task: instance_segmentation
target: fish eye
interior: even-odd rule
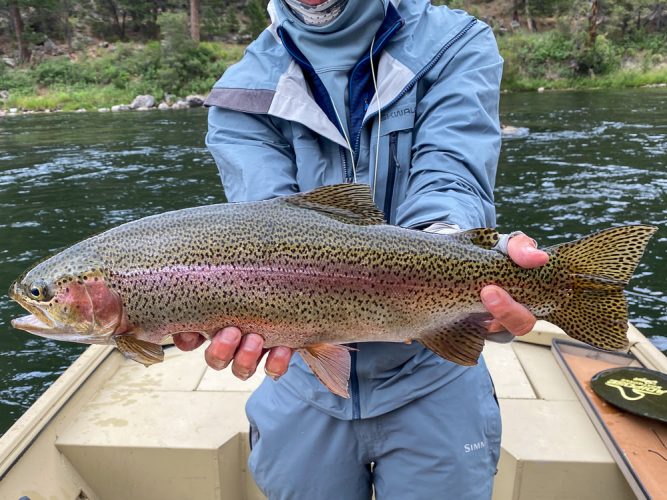
[[[41,301],[46,301],[51,299],[48,296],[48,291],[47,284],[42,281],[38,281],[31,284],[28,289],[30,297],[34,299]]]

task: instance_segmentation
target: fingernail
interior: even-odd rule
[[[236,372],[236,376],[241,379],[245,381],[246,380],[250,377],[250,372],[242,370],[237,370]]]
[[[493,307],[498,305],[502,302],[502,298],[499,292],[493,288],[488,290],[483,290],[481,298],[485,305]]]
[[[277,381],[280,377],[281,376],[277,374],[265,369],[265,372],[267,375],[268,376],[275,381]]]
[[[223,331],[221,337],[222,335],[222,341],[227,344],[236,344],[238,341],[238,334],[233,331]]]
[[[245,339],[244,344],[244,348],[250,350],[255,350],[261,347],[261,339],[255,336],[249,336]]]
[[[218,359],[210,359],[209,365],[214,369],[219,371],[224,369],[228,366],[229,362],[230,361],[226,361]]]

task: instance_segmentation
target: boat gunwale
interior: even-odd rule
[[[89,380],[91,375],[107,360],[114,351],[114,346],[98,345],[92,345],[84,351],[0,438],[0,482],[6,476],[50,424],[58,414],[77,393]]]

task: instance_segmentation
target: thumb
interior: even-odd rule
[[[545,265],[549,259],[549,255],[544,251],[537,249],[537,244],[533,239],[524,234],[520,234],[511,238],[508,243],[507,249],[509,257],[519,266],[529,269],[539,267]]]

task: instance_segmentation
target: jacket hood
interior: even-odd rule
[[[329,69],[350,69],[369,48],[373,37],[379,28],[384,18],[390,0],[348,0],[340,15],[332,22],[323,26],[314,26],[306,24],[297,17],[282,0],[275,0],[275,23],[288,34],[295,44],[307,58],[316,71],[325,71]],[[335,48],[336,56],[332,61],[331,50],[322,50],[327,47]]]

